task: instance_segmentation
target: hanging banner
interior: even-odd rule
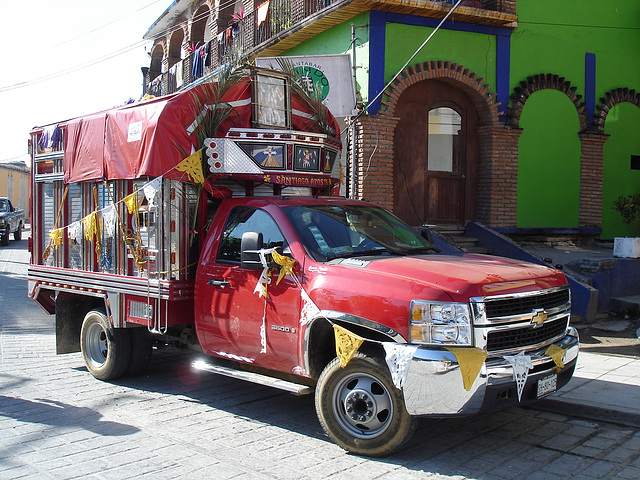
[[[487,356],[487,352],[484,350],[479,348],[457,347],[446,347],[446,349],[454,354],[458,362],[463,379],[463,385],[466,391],[470,391],[472,386],[480,372],[485,360]]]
[[[278,286],[283,277],[288,274],[293,276],[293,267],[296,263],[295,259],[280,254],[274,249],[271,253],[274,262],[280,265],[280,271],[276,283]]]
[[[157,192],[161,189],[162,185],[162,176],[160,176],[143,186],[143,191],[146,198],[150,208],[155,205],[155,200]]]
[[[300,292],[302,301],[302,306],[300,320],[300,325],[303,326],[307,325],[311,320],[321,312],[320,310],[309,296],[305,290],[301,288]]]
[[[138,197],[138,193],[134,192],[123,199],[123,203],[127,206],[129,214],[134,214],[132,213],[137,212],[139,203]]]
[[[544,353],[549,356],[553,359],[556,366],[555,368],[558,373],[564,366],[563,360],[565,352],[562,348],[555,345],[550,345]]]
[[[260,353],[266,353],[266,345],[267,347],[266,340],[266,301],[265,304],[265,311],[262,319],[262,323],[260,329],[260,334],[261,348]]]
[[[530,356],[524,354],[524,352],[520,352],[519,354],[512,356],[504,356],[503,358],[511,364],[513,368],[513,377],[517,385],[518,401],[521,401],[522,393],[528,377],[529,370],[533,368],[533,364]]]
[[[186,158],[178,164],[175,168],[177,170],[183,172],[187,174],[192,183],[203,184],[205,180],[204,177],[202,167],[202,154],[204,152],[200,149]]]
[[[49,234],[51,241],[52,247],[56,248],[63,243],[63,236],[64,228],[59,228],[50,232]]]
[[[88,241],[93,241],[94,236],[99,234],[100,228],[100,222],[96,211],[95,211],[83,218],[82,221],[84,227],[85,239]]]
[[[116,230],[116,226],[118,217],[117,210],[114,204],[112,204],[102,210],[102,218],[104,227],[104,231],[105,237],[110,238],[114,238]],[[71,233],[69,236],[71,237]]]
[[[76,245],[82,241],[82,221],[76,221],[72,223],[67,227],[68,236]]]
[[[350,56],[345,54],[338,55],[317,55],[273,57],[262,57],[256,59],[256,66],[277,70],[281,70],[277,58],[285,59],[300,73],[305,88],[310,92],[319,89],[322,94],[323,102],[335,117],[353,116],[356,107],[354,79]]]
[[[268,12],[270,2],[268,1],[259,6],[257,9],[257,25],[258,27],[266,20]]]
[[[383,345],[385,352],[385,359],[391,375],[393,382],[397,389],[402,389],[404,385],[411,361],[418,347],[419,346],[410,346],[389,342],[384,342]]]
[[[342,368],[346,367],[355,353],[364,341],[364,338],[358,336],[352,333],[348,330],[338,325],[334,324],[333,327],[335,336],[336,348],[336,355],[340,360],[340,364]]]

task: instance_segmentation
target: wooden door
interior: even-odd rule
[[[475,219],[477,163],[477,127],[478,117],[474,104],[466,94],[452,85],[438,80],[427,80],[407,88],[400,97],[396,109],[396,114],[400,119],[395,131],[394,154],[394,213],[411,225],[432,224],[462,224],[466,221]]]

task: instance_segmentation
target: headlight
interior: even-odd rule
[[[411,313],[410,330],[411,342],[429,344],[462,345],[472,345],[472,331],[470,310],[468,304],[458,303],[447,303],[431,302],[424,300],[411,300]]]

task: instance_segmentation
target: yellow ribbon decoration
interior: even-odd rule
[[[124,197],[123,201],[126,205],[128,209],[129,214],[132,214],[138,210],[138,194],[139,193],[135,192],[125,197]]]
[[[342,327],[336,324],[333,325],[336,344],[336,354],[340,361],[341,368],[347,367],[346,366],[364,341],[365,339],[354,334]]]
[[[565,352],[565,350],[555,345],[550,345],[545,352],[545,354],[551,357],[556,365],[555,369],[559,372],[564,366],[563,360]]]
[[[178,164],[175,169],[182,172],[185,172],[193,183],[203,184],[205,180],[204,177],[202,167],[202,149],[201,149],[187,157]]]
[[[446,347],[446,349],[454,354],[458,362],[463,379],[463,384],[466,391],[470,391],[473,384],[479,374],[482,367],[487,357],[487,353],[485,350],[478,348],[452,347]]]
[[[93,237],[99,234],[100,228],[100,221],[96,210],[82,219],[83,224],[85,233],[85,239],[88,241],[93,241]]]
[[[51,245],[55,248],[56,248],[63,243],[63,236],[64,228],[57,228],[59,229],[52,230],[49,234],[49,236],[51,240]]]
[[[294,259],[280,254],[274,249],[271,254],[274,262],[281,266],[278,278],[275,285],[278,285],[284,276],[288,274],[293,276],[293,267],[297,261]]]
[[[62,199],[58,207],[58,210],[55,222],[53,228],[54,231],[58,229],[59,222],[68,193],[69,187],[65,186],[63,193]],[[50,239],[49,243],[43,252],[42,256],[45,261],[47,260],[51,252],[51,247],[53,243],[53,238],[50,233]]]

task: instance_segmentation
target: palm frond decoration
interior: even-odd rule
[[[328,110],[322,103],[322,92],[320,86],[313,82],[311,91],[307,86],[300,71],[296,69],[290,59],[278,57],[276,59],[281,70],[289,75],[292,79],[291,86],[292,94],[294,95],[305,104],[316,122],[321,133],[334,136],[333,127],[330,123],[329,119]]]
[[[200,120],[194,132],[198,141],[200,148],[204,147],[204,140],[214,136],[222,124],[233,113],[233,108],[222,100],[226,93],[242,79],[246,74],[246,69],[242,66],[236,66],[232,64],[227,64],[220,67],[218,74],[214,82],[210,82],[203,84],[201,90],[193,90],[194,102],[194,117]]]
[[[224,121],[228,119],[233,112],[233,107],[222,100],[227,93],[247,74],[246,67],[229,62],[219,68],[215,81],[202,84],[200,88],[195,88],[191,90],[193,97],[193,116],[197,123],[193,133],[196,137],[199,150],[205,147],[205,138],[214,137]],[[204,185],[197,182],[194,186],[194,192],[196,203],[191,223],[192,232],[196,231],[198,205]],[[202,155],[202,171],[206,182],[209,170],[206,155]],[[186,159],[193,152],[186,152],[181,146],[176,144],[177,148]],[[194,242],[195,234],[191,233],[190,243]]]

